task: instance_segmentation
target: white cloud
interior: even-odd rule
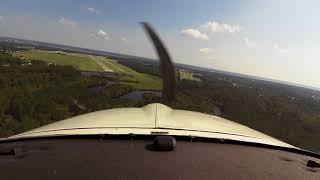
[[[77,25],[77,23],[76,22],[66,18],[63,17],[59,19],[58,22],[59,23],[66,26],[72,27],[76,27]]]
[[[100,11],[92,7],[88,7],[87,9],[89,12],[99,14],[100,12]]]
[[[125,37],[121,37],[121,40],[126,43],[128,42],[127,38]]]
[[[107,35],[107,33],[105,31],[101,30],[100,29],[97,33],[98,36],[102,36],[103,37]]]
[[[199,49],[200,53],[207,54],[211,53],[212,51],[212,49],[210,48],[203,48]]]
[[[255,48],[258,47],[256,43],[250,40],[246,37],[244,38],[243,39],[247,47],[251,48]]]
[[[238,25],[233,25],[222,23],[220,23],[216,21],[209,21],[201,25],[197,28],[190,28],[181,30],[180,33],[182,35],[194,38],[194,39],[209,40],[208,34],[211,33],[227,33],[234,34],[240,32],[244,29],[242,26]]]
[[[97,33],[93,35],[92,33],[91,36],[96,36],[94,37],[102,38],[106,40],[110,40],[111,39],[110,34],[100,29]]]
[[[280,48],[278,44],[276,43],[275,42],[274,46],[273,46],[276,51],[280,53],[287,53],[290,51],[288,49]]]
[[[243,27],[239,25],[233,25],[222,23],[220,23],[216,21],[209,21],[199,27],[205,31],[213,33],[219,32],[226,33],[237,33],[243,30]]]
[[[188,28],[190,29],[185,29],[180,31],[180,34],[184,36],[190,37],[195,39],[204,40],[209,40],[209,36],[208,38],[207,34],[203,33],[196,29]]]

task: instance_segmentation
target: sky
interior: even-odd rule
[[[29,39],[81,47],[153,58],[157,58],[152,46],[138,22],[149,21],[165,41],[174,62],[187,64],[284,81],[320,88],[320,22],[318,18],[320,14],[320,0],[270,0],[266,1],[258,0],[225,0],[221,1],[211,0],[203,0],[199,1],[191,0],[92,0],[30,0],[26,1],[10,0],[1,0],[0,5],[0,36],[5,36]]]

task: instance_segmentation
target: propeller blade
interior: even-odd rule
[[[162,103],[168,105],[169,105],[174,102],[176,93],[177,86],[176,77],[176,69],[164,44],[159,37],[155,31],[148,22],[141,22],[142,25],[145,31],[148,35],[153,44],[156,51],[160,60],[160,70],[162,77],[163,81],[162,98]]]

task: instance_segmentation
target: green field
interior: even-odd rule
[[[180,71],[179,70],[180,76],[181,81],[183,79],[184,79],[196,81],[202,81],[198,78],[194,77],[192,72]]]
[[[128,67],[118,63],[116,60],[109,59],[101,57],[99,58],[103,60],[101,61],[112,70],[115,72],[125,74],[131,76],[131,78],[123,79],[122,80],[134,80],[138,82],[139,83],[122,82],[123,84],[127,84],[132,86],[137,89],[150,90],[161,90],[162,88],[162,80],[160,77],[144,73],[139,73]]]
[[[31,51],[26,51],[15,53],[13,53],[14,56],[23,58],[28,59],[40,60],[59,65],[70,65],[79,70],[88,71],[103,71],[101,67],[94,62],[90,57],[76,54],[75,55],[67,54],[63,54],[54,52],[35,50],[29,50]]]
[[[16,57],[21,57],[27,59],[31,59],[40,60],[59,65],[69,65],[74,67],[78,70],[85,71],[97,71],[102,72],[103,70],[89,55],[77,54],[67,54],[47,51],[33,50],[25,51],[12,54]],[[111,69],[114,72],[128,75],[129,76],[118,80],[123,84],[130,85],[136,89],[149,90],[160,90],[162,87],[162,81],[160,77],[148,74],[142,73],[137,72],[130,68],[120,64],[115,60],[109,59],[102,57],[94,56],[97,60],[101,62]]]

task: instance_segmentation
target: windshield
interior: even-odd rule
[[[190,110],[215,115],[236,122],[293,145],[304,149],[320,152],[320,82],[319,59],[320,25],[318,21],[320,1],[214,1],[210,0],[200,1],[145,1],[141,0],[133,2],[123,1],[45,1],[31,0],[27,1],[3,0],[0,9],[0,137],[7,137],[48,124],[86,113],[113,108],[134,107],[141,107],[151,103],[164,103],[174,109]],[[166,89],[165,79],[166,75],[170,76],[170,68],[163,69],[164,64],[160,63],[157,49],[140,23],[146,21],[157,31],[174,64],[174,90]],[[170,99],[164,100],[164,92]]]

